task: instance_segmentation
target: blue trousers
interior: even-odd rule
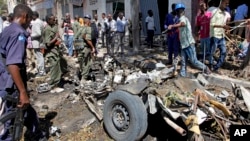
[[[169,63],[172,63],[173,57],[172,57],[174,53],[174,57],[175,59],[178,55],[178,54],[180,47],[180,43],[178,38],[179,38],[178,34],[171,34],[173,35],[168,35],[167,39],[168,53],[168,57]]]
[[[73,56],[73,45],[74,35],[64,35],[64,40],[65,44],[68,49],[68,54],[69,56]]]
[[[204,50],[205,52],[205,56],[209,56],[211,51],[210,46],[210,38],[202,38],[200,39],[201,45],[201,54],[203,58],[204,54]]]
[[[181,50],[181,68],[180,75],[184,77],[186,76],[186,67],[187,59],[189,59],[192,65],[197,68],[202,70],[203,69],[205,70],[206,69],[206,65],[205,65],[197,59],[195,48],[193,45],[190,45],[190,46]]]
[[[211,49],[209,57],[209,63],[212,64],[213,64],[213,56],[217,48],[218,47],[220,51],[220,56],[218,60],[217,59],[217,63],[213,68],[214,70],[218,70],[221,67],[225,60],[226,56],[226,45],[225,38],[221,38],[221,39],[213,37],[211,37],[210,41],[210,45]]]

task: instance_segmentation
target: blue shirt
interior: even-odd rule
[[[6,27],[0,35],[0,55],[4,58],[2,59],[6,60],[4,64],[2,60],[0,60],[0,91],[5,89],[8,88],[13,88],[14,84],[14,80],[13,82],[11,75],[8,72],[6,68],[8,65],[12,65],[17,64],[20,68],[20,73],[22,77],[22,79],[25,85],[26,85],[26,78],[27,80],[26,73],[26,65],[25,67],[26,52],[27,38],[29,34],[26,30],[23,29],[20,25],[16,23],[12,23],[10,26]]]
[[[238,5],[234,19],[235,21],[240,20],[242,20],[247,17],[248,13],[248,6],[245,4],[243,4],[239,6]]]
[[[124,17],[123,17],[122,21],[118,16],[116,23],[117,28],[117,32],[123,32],[121,33],[125,32],[125,27],[127,22],[126,21]]]
[[[171,25],[175,24],[179,22],[179,18],[176,16],[175,16],[171,13],[170,13],[166,15],[164,23],[164,28],[167,29],[169,25]],[[178,28],[172,28],[170,31],[170,32],[178,34],[177,33]],[[172,34],[167,34],[170,35]]]

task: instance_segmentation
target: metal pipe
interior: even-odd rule
[[[185,130],[181,127],[168,118],[164,116],[163,118],[168,125],[170,126],[182,136],[183,136],[187,135],[187,131]]]

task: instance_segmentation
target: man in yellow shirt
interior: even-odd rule
[[[215,72],[221,74],[218,70],[221,67],[225,60],[226,56],[226,42],[224,36],[225,38],[225,30],[229,29],[229,27],[230,26],[226,25],[226,19],[225,21],[226,16],[226,12],[225,10],[226,8],[229,4],[229,0],[221,0],[221,2],[218,8],[214,9],[212,12],[212,17],[210,23],[210,47],[211,49],[209,58],[209,62],[211,66],[211,69]],[[217,48],[217,46],[220,50],[220,56],[218,60],[217,59],[217,64],[213,64],[213,56]]]

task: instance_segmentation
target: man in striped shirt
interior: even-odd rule
[[[73,56],[73,45],[74,35],[73,26],[73,22],[70,17],[70,14],[68,13],[65,14],[65,19],[64,19],[62,24],[61,27],[62,28],[64,28],[64,40],[65,44],[68,49],[68,54],[69,56]]]

